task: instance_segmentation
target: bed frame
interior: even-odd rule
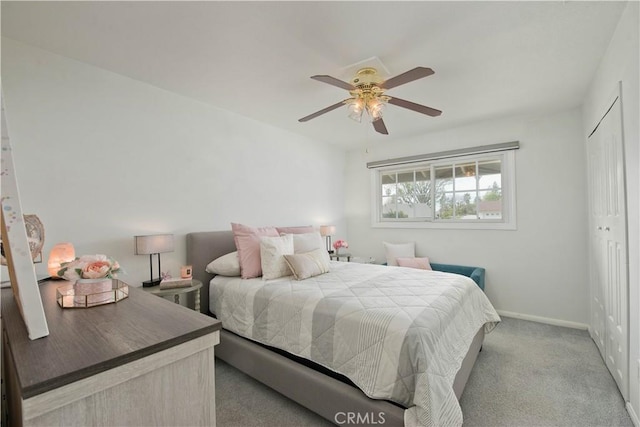
[[[388,401],[371,399],[356,387],[330,376],[263,346],[222,329],[220,336],[220,343],[216,348],[216,356],[227,363],[334,423],[346,415],[341,414],[355,413],[364,418],[369,417],[369,423],[391,426],[404,426],[404,408]],[[218,257],[236,250],[232,230],[226,231],[196,232],[187,234],[187,263],[192,265],[193,277],[203,283],[201,290],[201,312],[209,316],[209,283],[213,275],[205,271],[206,265]],[[460,369],[456,375],[453,387],[457,397],[460,397],[482,345],[484,337],[484,328],[480,328],[473,341]],[[385,413],[378,419],[380,413]],[[384,418],[384,423],[379,422]]]

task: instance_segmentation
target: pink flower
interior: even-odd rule
[[[103,278],[107,276],[111,269],[111,262],[99,260],[88,264],[83,268],[82,275],[85,278],[92,279]]]
[[[343,248],[348,248],[349,246],[347,241],[343,240],[338,240],[333,243],[333,245],[334,249]]]
[[[124,273],[118,262],[109,258],[106,255],[99,254],[95,255],[84,255],[70,262],[62,263],[57,275],[71,281],[75,281],[81,279],[116,278],[118,273]]]

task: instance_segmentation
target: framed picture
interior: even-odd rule
[[[11,146],[6,121],[4,107],[4,99],[0,97],[0,102],[2,106],[1,115],[2,138],[1,145],[2,154],[1,159],[1,227],[2,247],[9,273],[13,294],[26,326],[29,338],[33,340],[47,336],[49,332],[33,263],[33,258],[27,235],[27,229],[29,225],[25,223],[25,217],[22,212]],[[42,232],[42,241],[45,234]]]

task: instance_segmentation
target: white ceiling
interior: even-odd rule
[[[624,2],[483,2],[41,2],[2,2],[2,35],[160,87],[289,131],[349,148],[364,141],[381,143],[496,117],[555,111],[580,105],[624,7]],[[344,90],[308,78],[314,74],[328,74],[346,81],[352,77],[343,70],[376,56],[394,76],[420,65],[434,69],[435,75],[389,90],[388,94],[443,110],[441,117],[433,118],[394,106],[388,106],[384,118],[390,136],[376,134],[369,123],[358,124],[347,118],[346,106],[302,124],[296,120],[348,97]]]

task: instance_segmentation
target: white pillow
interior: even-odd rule
[[[262,273],[263,279],[272,279],[292,275],[283,255],[292,255],[294,252],[293,234],[286,234],[286,235],[275,237],[267,237],[265,236],[260,238],[260,252]]]
[[[228,254],[222,256],[214,260],[207,265],[205,270],[210,273],[219,275],[223,276],[227,276],[231,277],[240,276],[240,267],[238,254],[237,250]]]
[[[386,260],[388,266],[398,266],[396,258],[415,258],[415,242],[403,243],[398,244],[383,242],[385,249]]]
[[[321,248],[305,253],[290,255],[283,255],[296,280],[301,280],[329,272],[329,263],[326,257],[327,253],[325,249]]]
[[[312,232],[314,233],[293,234],[294,249],[294,253],[297,254],[306,253],[318,249],[322,249],[327,262],[329,261],[329,255],[326,249],[325,242],[319,232]]]

